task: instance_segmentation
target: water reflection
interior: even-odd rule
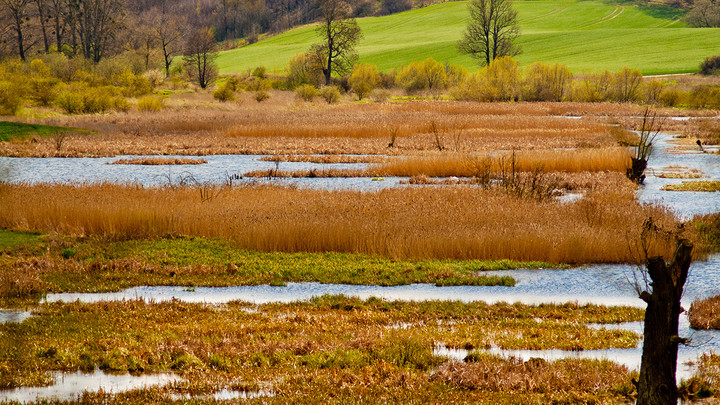
[[[7,390],[0,390],[0,401],[16,401],[22,403],[34,402],[43,399],[49,400],[68,401],[77,399],[85,392],[96,392],[102,390],[108,393],[118,393],[151,386],[161,385],[181,381],[180,377],[170,373],[137,376],[126,374],[108,374],[96,369],[93,373],[84,373],[80,371],[73,373],[53,373],[55,384],[45,387],[23,387]]]
[[[0,324],[7,323],[19,323],[30,317],[31,317],[31,313],[26,311],[0,311]]]

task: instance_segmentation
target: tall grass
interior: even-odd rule
[[[515,161],[515,170],[521,172],[527,172],[538,170],[545,172],[568,172],[572,173],[605,171],[624,172],[629,167],[630,155],[626,148],[601,148],[599,149],[564,150],[537,150],[516,152]],[[512,159],[511,152],[496,155],[485,155],[481,156],[460,154],[440,155],[432,157],[409,157],[391,160],[374,166],[373,170],[387,176],[408,176],[423,175],[437,177],[459,176],[468,177],[476,176],[479,170],[486,168],[491,172],[497,172],[501,170],[502,162],[508,163]]]
[[[424,188],[391,189],[373,193],[338,191],[301,190],[268,186],[225,189],[209,201],[203,201],[198,188],[145,189],[133,186],[111,185],[73,186],[65,185],[2,185],[0,189],[0,228],[30,230],[85,236],[102,236],[116,239],[151,238],[169,235],[193,235],[234,239],[240,247],[258,251],[311,252],[359,252],[401,258],[510,259],[525,261],[535,260],[555,263],[638,262],[629,246],[639,238],[644,219],[651,217],[668,228],[675,225],[675,218],[663,208],[636,204],[631,192],[589,192],[586,198],[571,204],[562,204],[552,201],[541,202],[513,197],[502,191],[463,187],[434,189],[431,194]],[[669,256],[673,248],[672,241],[657,239],[649,253]]]

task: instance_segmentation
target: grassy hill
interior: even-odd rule
[[[520,44],[524,52],[516,58],[522,66],[536,61],[565,63],[575,73],[605,70],[617,70],[625,66],[639,69],[645,74],[681,73],[697,71],[699,63],[708,56],[720,53],[720,29],[686,28],[679,18],[681,12],[667,8],[643,8],[631,3],[612,4],[594,1],[572,0],[527,0],[513,2],[519,14],[521,31]],[[380,70],[386,71],[403,64],[432,57],[439,61],[462,65],[474,70],[477,66],[472,59],[457,52],[455,45],[465,28],[468,19],[467,0],[441,4],[388,16],[364,18],[357,20],[365,36],[357,48],[362,62],[376,64]],[[222,52],[217,60],[221,73],[240,72],[263,64],[271,71],[280,72],[294,55],[305,51],[318,40],[312,26],[303,26],[243,48]]]

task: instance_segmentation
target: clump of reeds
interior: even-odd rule
[[[465,389],[489,391],[515,392],[519,391],[528,392],[569,391],[582,392],[591,390],[609,392],[630,384],[630,374],[627,368],[607,360],[568,359],[551,362],[536,358],[525,361],[515,358],[504,359],[489,355],[477,354],[468,362],[449,362],[442,365],[432,376],[433,380],[446,382]]]
[[[676,219],[665,208],[637,204],[631,192],[590,192],[578,202],[569,204],[518,198],[503,191],[460,186],[434,189],[432,193],[423,188],[389,189],[374,193],[347,191],[323,191],[266,186],[226,187],[210,201],[199,198],[197,187],[151,188],[108,184],[83,186],[63,185],[18,185],[0,184],[0,228],[33,230],[80,236],[94,235],[117,239],[154,238],[169,235],[192,235],[233,239],[241,247],[259,251],[312,252],[358,252],[403,258],[506,259],[557,263],[643,262],[629,251],[628,244],[638,239],[645,219],[652,217],[667,230],[676,226]],[[659,239],[649,254],[670,256],[674,247],[673,242]]]
[[[327,154],[323,155],[284,155],[266,156],[261,158],[260,161],[281,162],[306,162],[320,164],[328,164],[345,163],[349,164],[360,163],[377,163],[385,161],[387,158],[382,156],[360,155],[344,155]]]
[[[694,329],[720,329],[720,295],[705,299],[694,301],[691,305],[688,315],[691,327]]]
[[[684,181],[679,184],[669,184],[663,187],[662,190],[671,191],[686,191],[709,192],[715,192],[720,191],[720,181],[715,181],[707,180],[705,181]]]
[[[184,158],[172,158],[150,157],[144,157],[138,158],[119,159],[107,164],[128,165],[188,165],[205,164],[208,162],[204,159]]]
[[[498,156],[488,155],[471,155],[461,154],[439,155],[432,157],[409,157],[390,160],[373,167],[374,171],[387,176],[413,176],[422,174],[433,177],[474,177],[482,173],[498,173],[504,170],[508,170],[508,165],[512,164],[514,172],[530,172],[534,171],[551,172],[591,172],[602,171],[625,172],[629,164],[629,152],[624,148],[602,148],[600,149],[563,150],[548,150],[507,152]]]

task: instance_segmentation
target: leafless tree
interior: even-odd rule
[[[690,26],[697,27],[720,27],[720,4],[712,0],[696,0],[685,19]]]
[[[0,7],[2,12],[8,16],[9,26],[13,32],[14,31],[17,44],[18,53],[21,59],[25,61],[26,53],[30,46],[27,36],[27,26],[30,19],[29,0],[0,0]]]
[[[322,42],[313,46],[310,51],[311,56],[321,62],[322,70],[325,77],[325,84],[330,85],[332,72],[343,74],[348,73],[357,59],[355,48],[358,41],[363,37],[355,19],[349,18],[351,11],[350,5],[345,0],[320,0],[321,23],[317,30],[318,35],[322,38]]]
[[[489,65],[495,58],[503,56],[517,56],[520,52],[520,48],[514,43],[519,34],[519,28],[517,16],[517,11],[513,9],[510,0],[474,0],[469,4],[470,18],[467,30],[457,44],[458,50],[478,60],[481,65]]]
[[[214,79],[217,74],[214,60],[216,53],[216,43],[215,38],[212,32],[209,28],[195,30],[189,37],[186,46],[184,59],[189,72],[193,78],[202,89],[206,88]]]
[[[186,23],[181,16],[175,14],[171,14],[167,8],[167,1],[162,1],[159,8],[155,10],[154,18],[152,19],[154,32],[162,53],[166,76],[170,76],[170,67],[180,45],[180,40],[182,35],[182,31],[181,27]]]

